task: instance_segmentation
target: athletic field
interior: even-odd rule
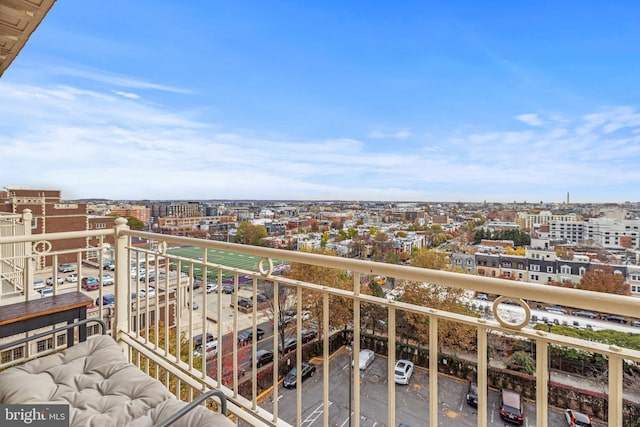
[[[252,271],[258,271],[258,262],[260,258],[255,256],[213,249],[207,249],[207,261],[211,263],[224,265],[229,267]],[[202,260],[203,253],[202,248],[196,247],[182,247],[178,248],[171,248],[166,251],[170,254],[193,259],[198,261]],[[211,268],[207,269],[208,275],[207,281],[215,281],[217,276],[217,270]],[[193,269],[195,277],[202,278],[202,267],[194,264]],[[278,271],[277,266],[285,265],[285,261],[273,259],[274,271]],[[233,273],[227,272],[223,272],[223,281],[229,281],[233,279]],[[183,271],[188,273],[189,269],[189,265],[183,265]],[[265,262],[263,268],[267,267]]]

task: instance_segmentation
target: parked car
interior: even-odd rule
[[[34,283],[34,290],[39,290],[45,288],[46,286],[45,282],[42,280],[35,280]]]
[[[283,343],[279,343],[279,344],[278,348],[280,353],[285,354],[293,350],[297,347],[297,339],[293,337],[289,337],[291,338],[286,338],[284,341],[284,346]]]
[[[65,281],[70,283],[74,283],[78,281],[78,277],[77,274],[73,273],[65,277]]]
[[[50,277],[46,279],[46,285],[53,286],[54,282],[54,281],[53,277]],[[58,276],[57,279],[57,284],[59,285],[64,284],[64,280],[62,277]]]
[[[503,389],[501,391],[501,397],[499,413],[500,417],[505,421],[517,424],[522,425],[524,421],[523,404],[520,394],[514,391]]]
[[[272,350],[268,350],[264,349],[262,350],[258,350],[256,354],[256,363],[257,367],[260,367],[272,362],[274,358],[274,354]],[[250,359],[250,362],[253,363],[253,359]]]
[[[218,290],[218,285],[215,283],[207,283],[206,288],[206,293],[210,293],[215,292]]]
[[[193,336],[194,348],[195,349],[202,345],[203,338],[202,334],[198,334],[198,335]],[[206,335],[206,341],[209,342],[216,340],[213,334],[207,332]]]
[[[60,264],[58,267],[58,271],[63,273],[74,272],[75,270],[75,266],[72,264],[64,263],[66,264]]]
[[[189,306],[193,309],[191,310],[198,310],[199,306],[196,301],[192,301],[191,303],[187,301],[187,306]]]
[[[108,261],[104,263],[103,264],[103,268],[104,270],[115,271],[115,263],[112,261]]]
[[[633,320],[630,324],[631,326],[636,327],[640,327],[640,320]]]
[[[477,383],[472,381],[473,382],[470,382],[468,387],[468,391],[466,395],[466,400],[468,404],[474,407],[477,407],[478,403],[478,388]]]
[[[362,349],[359,354],[359,369],[362,370],[366,369],[373,361],[375,358],[375,354],[372,350],[368,349]],[[355,361],[356,360],[352,361],[352,365],[354,366]]]
[[[249,298],[244,297],[240,297],[239,299],[238,297],[238,307],[248,309],[253,307],[253,301]]]
[[[585,317],[592,319],[594,319],[597,317],[595,313],[589,311],[579,310],[581,311],[576,311],[572,312],[572,315],[576,316]]]
[[[218,340],[209,341],[204,345],[205,357],[207,360],[212,358],[216,356],[218,351]],[[194,350],[193,355],[195,357],[202,356],[203,350],[203,346],[201,345]]]
[[[313,330],[307,329],[302,329],[301,332],[301,339],[303,344],[309,342],[313,340],[317,337],[317,332]]]
[[[48,296],[53,296],[53,289],[51,288],[44,288],[38,291],[41,295],[41,298],[50,297]]]
[[[141,299],[147,297],[145,296],[153,297],[155,294],[155,290],[153,287],[149,287],[148,290],[142,289],[140,289],[139,293]],[[198,308],[196,307],[195,307],[194,310]]]
[[[232,294],[234,291],[234,285],[230,284],[223,286],[222,291],[223,293],[228,294]]]
[[[414,364],[408,360],[401,359],[396,362],[394,372],[394,379],[396,384],[408,384],[414,369]]]
[[[283,381],[283,386],[286,388],[295,388],[297,380],[297,369],[295,366],[285,377]],[[301,379],[303,382],[305,378],[312,377],[316,370],[316,366],[312,363],[308,362],[302,362],[301,371]]]
[[[565,409],[565,417],[568,425],[572,427],[594,427],[589,416],[580,412],[569,409]]]
[[[238,333],[237,337],[238,343],[242,345],[247,344],[252,341],[253,341],[253,329],[248,329]],[[264,337],[265,331],[261,328],[257,328],[256,331],[256,335],[258,340],[260,340]]]
[[[625,324],[626,323],[626,319],[624,317],[617,315],[610,315],[606,317],[605,320],[610,321],[616,322],[621,324]]]
[[[102,298],[102,305],[104,306],[111,305],[115,304],[115,295],[113,294],[104,294]],[[99,305],[100,301],[100,297],[96,298],[95,303],[97,305]]]
[[[488,301],[488,295],[485,293],[478,293],[476,297],[479,300]]]
[[[99,282],[96,278],[92,277],[83,277],[81,281],[81,287],[86,290],[94,290],[99,288],[100,287],[100,283]]]
[[[102,278],[102,285],[105,286],[114,285],[115,283],[115,279],[111,275],[107,273],[103,273]]]

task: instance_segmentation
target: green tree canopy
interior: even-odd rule
[[[235,242],[250,245],[257,246],[261,246],[264,244],[263,239],[269,235],[263,225],[255,225],[247,221],[245,221],[240,223],[237,229],[235,238]]]

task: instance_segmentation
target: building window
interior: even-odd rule
[[[2,353],[0,356],[1,363],[5,364],[6,363],[23,358],[24,356],[24,351],[25,347],[23,346],[18,347],[4,351]]]
[[[586,270],[586,268],[584,267],[580,267],[579,270],[579,275],[582,276],[585,274]]]
[[[66,334],[59,334],[56,338],[58,347],[63,346],[66,344]]]
[[[530,266],[530,270],[533,271],[540,271],[540,266],[537,264],[531,264]]]
[[[38,341],[37,342],[37,352],[42,352],[53,348],[53,337]]]
[[[98,229],[102,229],[106,228],[106,224],[104,223],[97,223],[95,225],[97,230]]]
[[[551,273],[555,272],[553,270],[553,266],[547,266],[547,273]]]
[[[92,324],[94,325],[87,326],[87,335],[90,336],[97,335],[101,334],[101,326],[98,324]]]
[[[562,274],[571,274],[571,267],[566,265],[564,265],[560,267],[560,270]]]

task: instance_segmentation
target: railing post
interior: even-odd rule
[[[35,260],[32,259],[33,249],[33,244],[30,240],[24,243],[24,253],[23,290],[26,301],[33,299],[34,289],[34,280],[35,276],[34,269]],[[32,233],[31,225],[33,217],[32,211],[29,209],[24,209],[22,217],[23,232],[25,236],[30,236]]]
[[[115,272],[115,318],[112,329],[113,337],[117,340],[120,334],[130,331],[129,322],[130,297],[128,289],[128,283],[130,275],[129,257],[127,251],[128,237],[121,232],[129,229],[126,218],[116,218],[114,222],[116,231],[115,238],[115,263],[116,267]]]

